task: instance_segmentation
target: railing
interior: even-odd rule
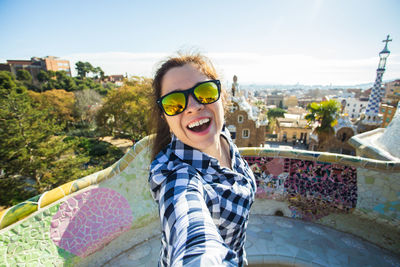
[[[147,183],[150,151],[149,146],[150,138],[146,137],[135,145],[124,157],[112,166],[102,171],[66,184],[17,205],[0,213],[0,256],[0,266],[13,266],[19,263],[27,263],[61,265],[97,265],[102,264],[125,250],[134,246],[159,233],[157,207],[151,197]],[[400,211],[398,206],[400,191],[400,161],[382,161],[344,155],[300,150],[282,150],[270,148],[242,148],[240,151],[255,173],[258,186],[256,203],[265,203],[256,208],[261,213],[279,203],[273,213],[315,222],[331,214],[353,214],[383,223],[399,232]]]

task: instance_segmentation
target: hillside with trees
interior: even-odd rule
[[[148,135],[146,120],[149,113],[149,96],[151,89],[151,79],[134,77],[125,81],[122,87],[102,82],[106,76],[100,67],[93,67],[89,62],[78,62],[76,66],[78,77],[70,77],[65,72],[41,71],[36,77],[40,85],[32,85],[32,77],[27,70],[19,70],[16,75],[6,71],[0,71],[0,136],[1,140],[0,147],[0,206],[12,205],[68,182],[108,167],[122,157],[123,151],[100,139],[105,136],[124,137],[134,141]]]

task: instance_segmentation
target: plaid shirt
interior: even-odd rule
[[[162,228],[162,245],[159,266],[242,266],[246,259],[244,251],[244,245],[250,208],[254,200],[256,185],[254,176],[246,161],[241,158],[238,150],[231,140],[229,132],[224,128],[221,135],[229,142],[232,170],[220,166],[218,160],[181,142],[174,134],[170,144],[156,156],[155,160],[151,163],[149,181],[153,197],[159,205],[159,212]]]

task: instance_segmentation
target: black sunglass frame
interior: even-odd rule
[[[209,80],[201,82],[200,82],[196,84],[192,87],[188,89],[184,90],[181,90],[173,91],[159,98],[156,102],[164,113],[165,115],[170,116],[175,116],[181,113],[186,110],[188,104],[188,100],[189,94],[192,94],[193,98],[199,103],[204,105],[209,104],[215,103],[216,102],[220,99],[221,93],[221,85],[220,80]],[[167,114],[162,104],[162,100],[166,97],[175,93],[183,93],[185,97],[185,105],[182,111],[176,114],[171,115]],[[194,93],[194,90],[200,85],[206,83],[208,83],[211,82],[217,85],[218,93],[218,97],[215,101],[208,103],[201,103],[197,98]]]

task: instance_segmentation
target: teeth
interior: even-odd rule
[[[188,126],[189,128],[193,128],[201,125],[206,123],[210,121],[210,119],[208,118],[204,119],[203,119],[189,124]]]

